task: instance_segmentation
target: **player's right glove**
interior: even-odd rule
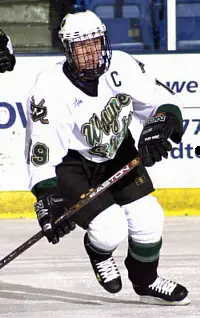
[[[144,165],[148,167],[153,166],[157,162],[161,161],[163,157],[164,158],[168,158],[168,152],[172,150],[172,145],[168,139],[170,139],[177,144],[181,142],[181,140],[183,133],[183,126],[177,116],[172,113],[164,113],[159,113],[154,115],[153,117],[149,118],[144,127],[140,136],[138,146],[139,154],[141,158]]]
[[[34,206],[39,224],[48,240],[50,243],[55,244],[59,242],[59,238],[63,237],[65,234],[69,234],[76,227],[75,222],[69,219],[62,220],[58,226],[55,222],[60,216],[64,214],[64,210],[66,206],[66,199],[62,196],[55,195],[49,194],[51,195],[42,195],[38,196],[37,201]]]
[[[14,67],[16,60],[15,62],[15,57],[12,53],[11,55],[10,52],[8,48],[7,49],[7,44],[9,40],[5,33],[1,30],[0,31],[0,73],[3,73],[7,71],[12,71]]]

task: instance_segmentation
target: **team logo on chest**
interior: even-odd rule
[[[91,146],[90,154],[94,154],[99,156],[104,157],[112,158],[116,152],[123,140],[127,132],[129,126],[132,120],[133,112],[130,111],[126,117],[125,115],[122,119],[118,119],[123,108],[131,104],[131,96],[126,94],[119,94],[110,99],[106,106],[102,111],[100,116],[94,113],[89,122],[84,124],[81,129],[81,133],[86,137],[86,141],[89,146]],[[110,136],[110,140],[109,143],[102,143],[103,137],[105,135]]]

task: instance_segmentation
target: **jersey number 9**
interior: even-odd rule
[[[41,143],[37,142],[39,143],[34,144],[33,146],[31,158],[31,162],[36,166],[40,166],[45,164],[48,163],[49,159],[49,149],[45,144]]]

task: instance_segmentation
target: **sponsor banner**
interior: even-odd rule
[[[181,54],[160,54],[138,55],[135,58],[145,64],[146,68],[152,72],[159,79],[178,94],[182,101],[185,108],[198,107],[200,112],[199,98],[200,86],[199,66],[200,60],[200,54],[188,54],[185,53]]]
[[[155,188],[191,188],[200,187],[200,179],[198,175],[200,161],[200,157],[195,154],[195,147],[200,145],[200,93],[199,89],[200,81],[200,77],[197,66],[200,59],[200,54],[164,54],[156,55],[137,55],[136,58],[145,64],[146,68],[151,70],[155,74],[158,79],[178,93],[183,105],[184,128],[185,132],[183,142],[179,145],[174,144],[168,160],[163,160],[148,170],[153,180]],[[27,95],[35,80],[38,73],[49,65],[64,58],[61,56],[17,56],[17,60],[16,69],[10,73],[0,74],[2,78],[1,84],[0,107],[0,191],[28,190],[28,179],[24,157],[24,149],[26,120],[25,103]],[[132,126],[132,133],[137,141],[142,128],[140,124],[135,120]]]

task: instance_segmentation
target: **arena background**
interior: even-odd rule
[[[157,197],[163,206],[167,215],[200,215],[199,166],[200,157],[195,154],[195,147],[199,145],[200,119],[200,86],[200,34],[199,29],[200,1],[168,0],[126,0],[122,1],[106,0],[85,1],[86,7],[96,12],[108,26],[111,42],[113,49],[121,49],[131,54],[140,61],[155,74],[157,78],[178,93],[183,106],[184,127],[185,131],[183,142],[178,146],[174,144],[168,160],[164,160],[148,170],[153,180],[156,191],[153,195]],[[16,54],[16,67],[13,72],[1,74],[0,113],[0,218],[36,217],[32,207],[35,199],[28,189],[28,181],[26,167],[24,159],[24,144],[26,120],[25,107],[25,100],[38,72],[52,63],[64,58],[60,44],[57,38],[57,32],[61,19],[66,13],[80,10],[80,1],[0,1],[0,26],[11,38]],[[139,123],[135,121],[132,126],[132,133],[137,141],[141,129]]]

